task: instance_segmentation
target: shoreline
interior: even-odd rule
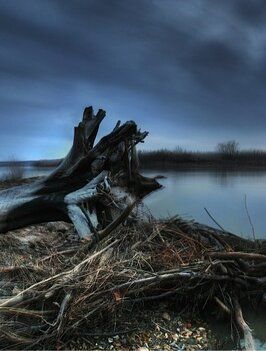
[[[231,161],[223,161],[219,160],[215,161],[204,161],[182,162],[167,162],[169,161],[161,162],[161,161],[149,163],[146,159],[145,161],[140,162],[140,169],[146,170],[149,169],[176,170],[212,170],[239,171],[250,171],[254,170],[259,171],[266,171],[266,162],[253,162]],[[52,160],[48,162],[32,161],[20,161],[15,163],[15,166],[19,168],[21,167],[37,169],[49,169],[55,168],[59,163]],[[14,163],[0,161],[0,168],[9,168],[11,164],[14,166]]]
[[[146,170],[151,169],[174,170],[184,171],[185,170],[210,170],[239,171],[250,171],[254,170],[259,171],[266,171],[266,163],[260,164],[256,163],[228,162],[193,162],[175,163],[167,162],[163,163],[159,162],[154,162],[153,164],[141,163],[141,169]]]

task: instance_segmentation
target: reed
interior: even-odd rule
[[[19,162],[14,158],[11,158],[7,165],[7,172],[4,178],[5,181],[10,182],[18,181],[24,178],[25,176],[25,169],[24,165]]]

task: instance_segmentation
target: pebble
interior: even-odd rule
[[[173,334],[172,338],[173,338],[174,341],[177,341],[179,337],[178,334]]]
[[[166,312],[164,312],[162,316],[163,319],[167,321],[170,321],[171,319],[170,315]]]
[[[185,351],[208,350],[212,346],[211,342],[214,341],[208,329],[204,328],[201,321],[197,320],[190,320],[180,316],[171,312],[168,313],[165,307],[160,309],[147,312],[138,311],[140,312],[132,318],[131,322],[133,326],[136,326],[137,331],[133,331],[129,333],[102,338],[97,336],[94,340],[96,348],[94,350],[130,351]],[[77,344],[70,350],[86,350],[91,349]],[[123,330],[124,326],[120,326],[120,330]],[[89,341],[93,344],[93,339]]]

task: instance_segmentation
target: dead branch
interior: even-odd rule
[[[245,349],[249,351],[255,351],[255,345],[254,340],[252,334],[252,332],[250,328],[244,319],[241,307],[237,299],[236,298],[232,301],[234,302],[235,313],[235,317],[237,324],[242,332],[244,336],[244,339]]]

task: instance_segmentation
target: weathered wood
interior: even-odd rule
[[[266,255],[255,253],[237,252],[211,252],[207,254],[212,258],[225,259],[223,260],[227,259],[231,260],[232,259],[242,259],[260,261],[266,261]]]
[[[234,302],[235,313],[235,317],[237,324],[242,332],[244,336],[244,340],[245,348],[247,351],[255,351],[255,343],[252,335],[252,331],[244,319],[241,307],[237,299],[235,298],[233,302]]]
[[[140,198],[160,187],[155,179],[144,177],[139,174],[135,144],[143,141],[147,134],[139,131],[134,121],[129,121],[123,124],[117,123],[112,132],[104,137],[95,145],[94,144],[100,124],[105,116],[105,111],[99,110],[95,116],[92,107],[87,107],[84,111],[82,120],[74,130],[73,144],[69,152],[56,169],[47,177],[32,184],[28,184],[7,189],[0,192],[0,233],[19,228],[32,224],[53,221],[61,221],[72,222],[81,238],[94,233],[98,230],[102,230],[112,219],[112,209],[105,205],[105,197],[112,192],[112,187],[119,187],[122,192],[132,195],[127,199]],[[123,203],[121,211],[129,204]],[[126,165],[124,159],[128,160]]]

